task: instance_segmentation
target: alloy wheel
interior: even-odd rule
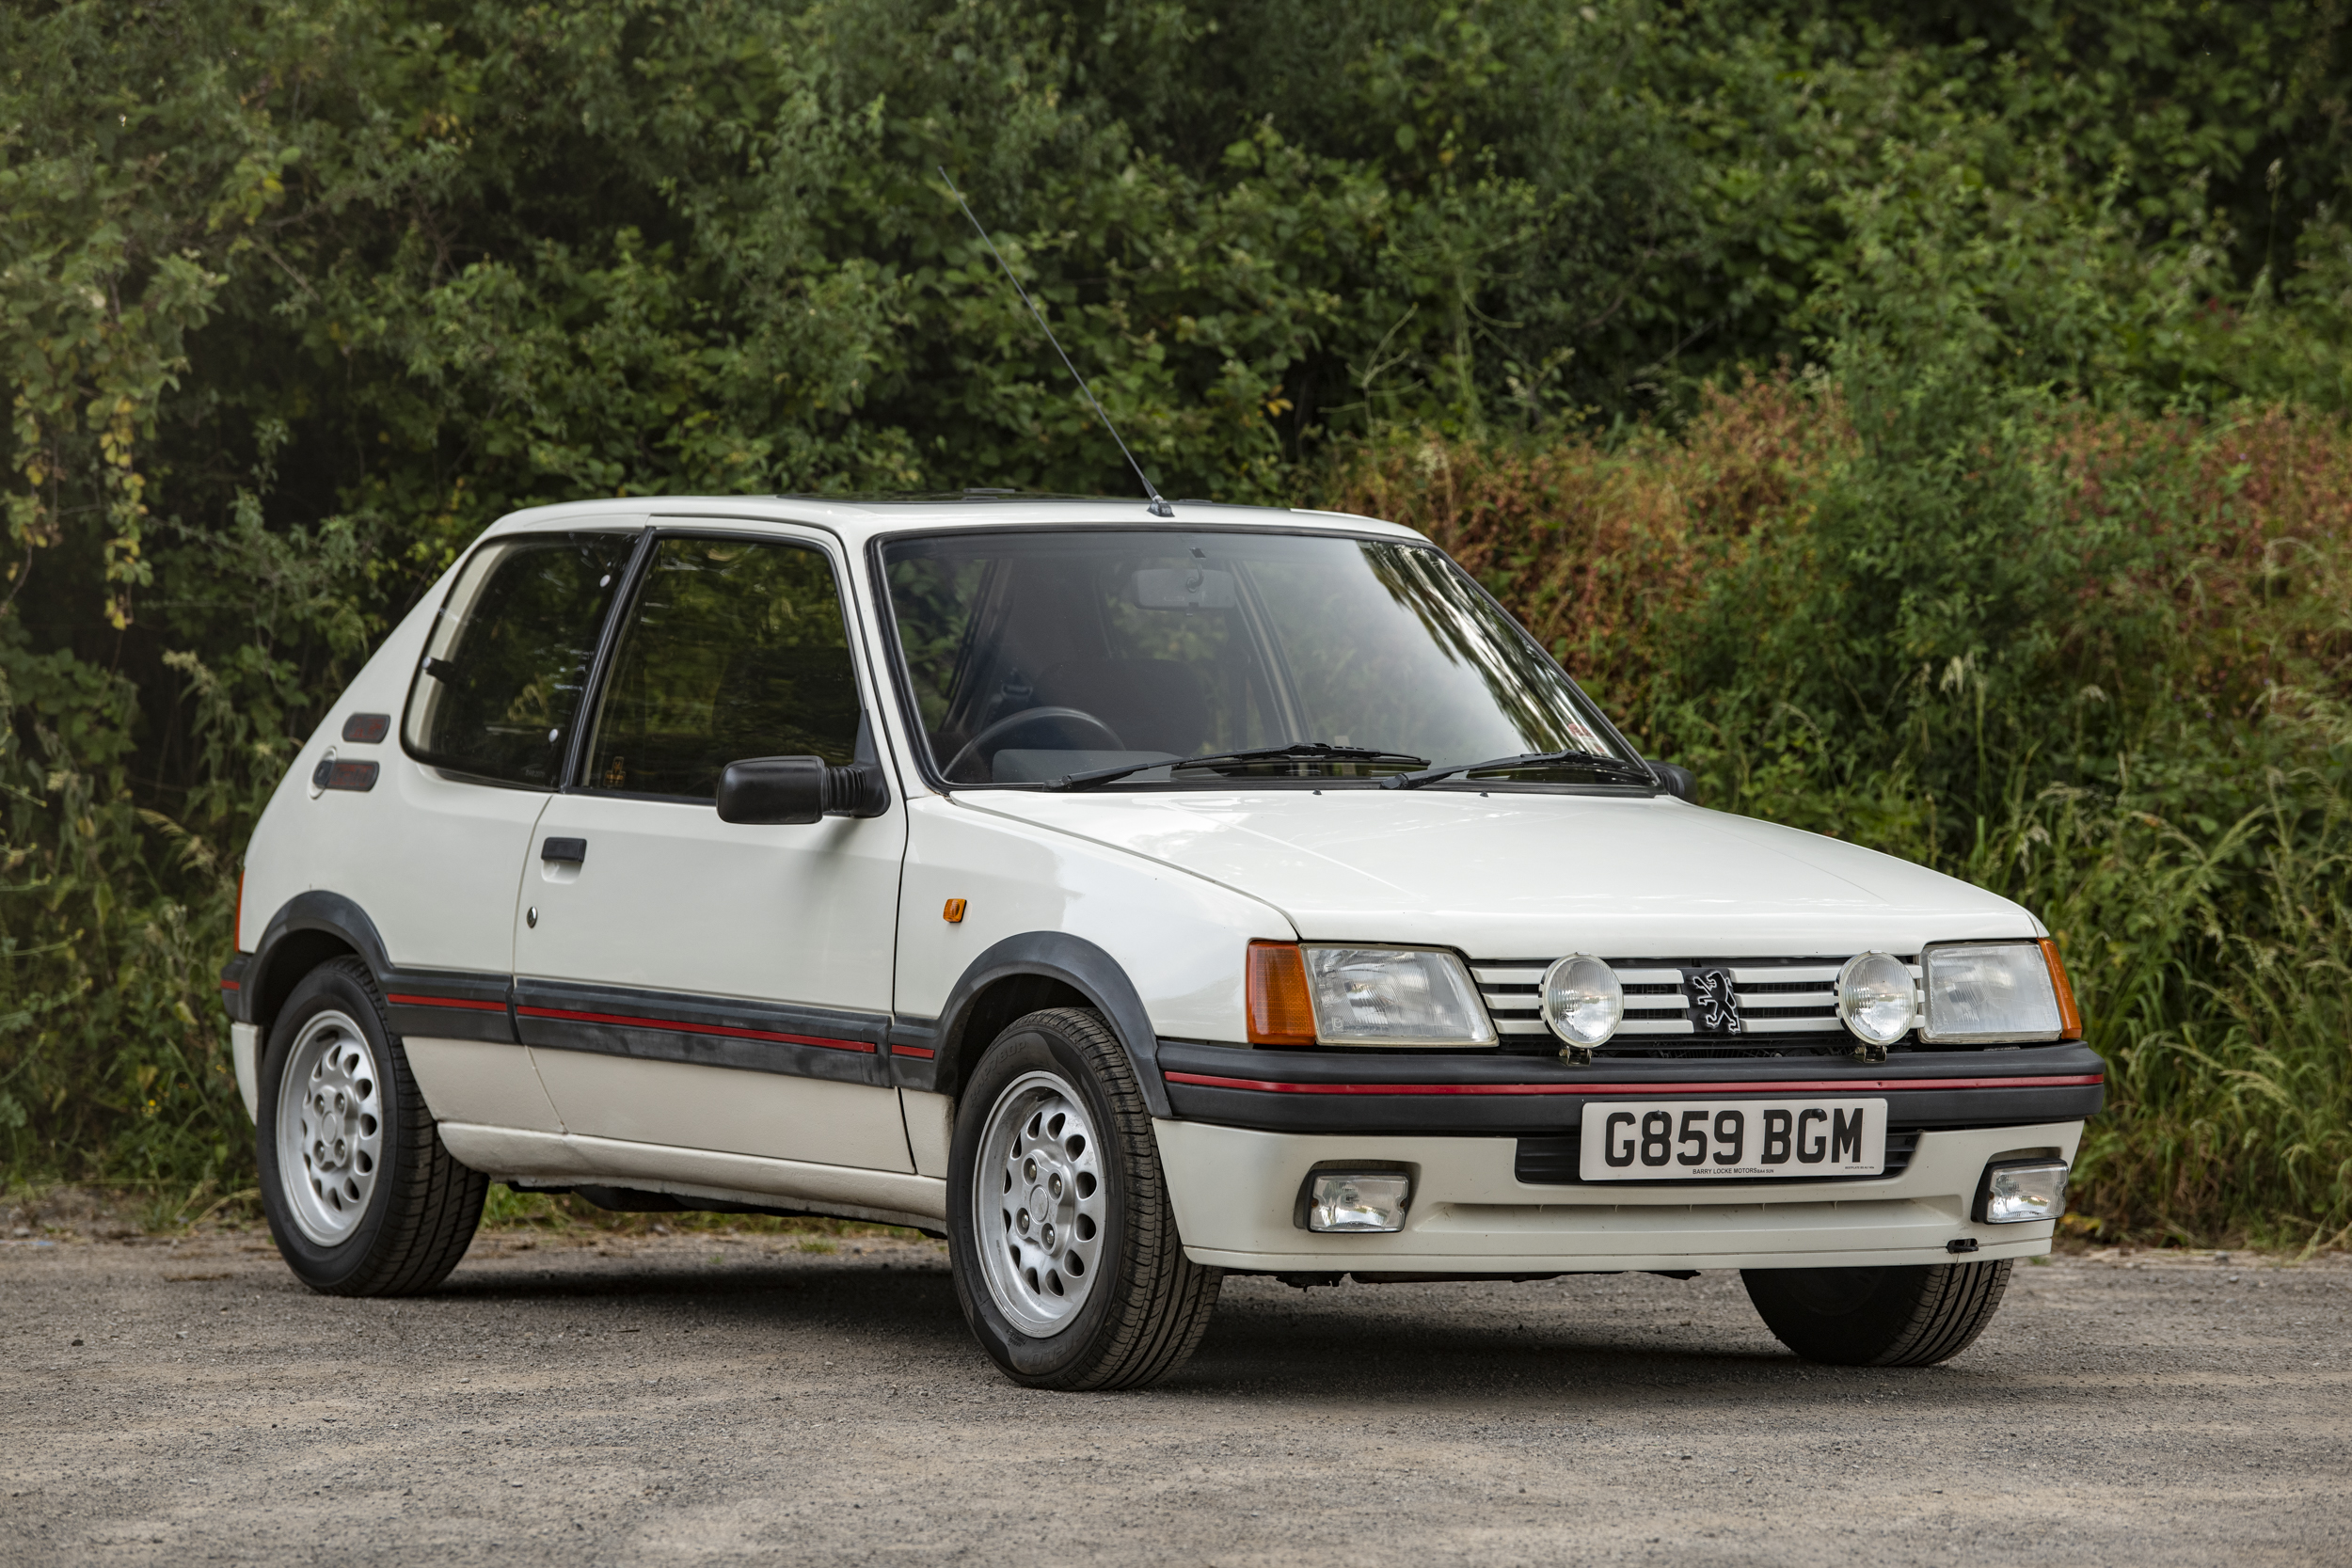
[[[979,1140],[973,1221],[982,1274],[995,1306],[1025,1334],[1041,1338],[1057,1333],[1079,1312],[1093,1290],[1109,1205],[1095,1127],[1074,1089],[1053,1072],[1030,1072],[1017,1079],[999,1096]]]

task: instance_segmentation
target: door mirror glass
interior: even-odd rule
[[[771,764],[848,765],[855,756],[861,703],[832,562],[819,548],[796,543],[729,538],[664,537],[657,542],[615,651],[581,783],[588,789],[702,801],[713,801],[729,764],[765,768]],[[813,821],[810,816],[764,816],[729,820]]]
[[[825,806],[827,765],[817,756],[782,756],[738,760],[724,767],[717,787],[716,809],[722,820],[747,825],[818,823]]]
[[[556,783],[601,628],[639,534],[633,531],[536,534],[495,540],[475,552],[459,573],[431,632],[403,720],[403,744],[419,760],[455,771],[514,784],[550,787]]]

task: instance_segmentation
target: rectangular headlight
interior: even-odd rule
[[[2002,1224],[2057,1220],[2064,1212],[2069,1167],[2063,1161],[2034,1161],[1988,1166],[1979,1191],[1977,1217],[1980,1224]]]
[[[1316,1171],[1310,1176],[1305,1207],[1305,1228],[1325,1233],[1389,1233],[1402,1230],[1409,1202],[1411,1179],[1407,1171]]]
[[[1303,951],[1318,1038],[1325,1044],[1354,1046],[1493,1045],[1498,1036],[1463,962],[1454,953],[1434,949],[1306,946]]]
[[[1922,951],[1925,1003],[1923,1039],[1935,1043],[1991,1043],[2058,1039],[2061,1028],[2060,1009],[2047,961],[2039,942],[2029,941],[1931,944]]]

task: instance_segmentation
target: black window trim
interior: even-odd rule
[[[715,798],[601,789],[581,782],[588,760],[588,739],[596,726],[622,630],[639,602],[658,543],[667,538],[740,539],[770,544],[787,543],[814,549],[823,557],[833,576],[861,716],[871,713],[871,686],[862,671],[848,561],[836,534],[811,525],[782,518],[773,523],[746,519],[657,519],[646,525],[601,634],[580,707],[586,720],[574,725],[558,787],[550,793],[592,795],[601,799],[715,808]],[[776,531],[778,522],[787,528],[806,529],[808,533]]]
[[[1555,666],[1613,741],[1636,760],[1643,755],[1568,671],[1480,580],[1434,542],[1417,533],[1406,536],[1363,528],[1282,527],[1216,523],[1192,526],[1158,519],[1097,523],[1003,524],[907,527],[873,533],[866,544],[870,590],[882,628],[890,686],[910,738],[911,757],[927,786],[943,795],[972,788],[1040,792],[1043,786],[1034,783],[950,783],[937,770],[912,687],[895,609],[890,599],[883,550],[888,544],[911,538],[960,538],[972,535],[1081,532],[1219,533],[1248,536],[1276,535],[1350,539],[1429,549],[1462,575],[1536,654]],[[1651,798],[1666,793],[1664,785],[1478,784],[1450,779],[1426,787],[1454,793],[1468,788],[1530,793]],[[1377,787],[1378,780],[1220,780],[1126,785],[1126,780],[1107,786],[1104,793],[1228,791],[1282,783],[1306,784],[1317,788]]]

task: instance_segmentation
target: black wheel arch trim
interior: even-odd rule
[[[937,1018],[927,1022],[902,1017],[895,1020],[889,1034],[894,1078],[903,1086],[953,1095],[961,1088],[959,1063],[969,1042],[963,1038],[977,1003],[993,985],[1027,976],[1057,981],[1075,990],[1106,1019],[1130,1054],[1146,1104],[1155,1117],[1172,1115],[1157,1059],[1159,1041],[1137,990],[1119,961],[1099,945],[1065,932],[1037,931],[1009,936],[993,944],[972,961],[951,990]]]
[[[299,978],[299,974],[286,974],[278,967],[290,953],[299,954],[312,944],[287,945],[289,939],[310,931],[330,936],[362,959],[380,984],[391,969],[385,945],[372,919],[355,900],[335,892],[313,889],[294,895],[272,915],[253,952],[235,956],[223,970],[223,997],[232,1022],[265,1025],[276,1011],[276,1005]]]

